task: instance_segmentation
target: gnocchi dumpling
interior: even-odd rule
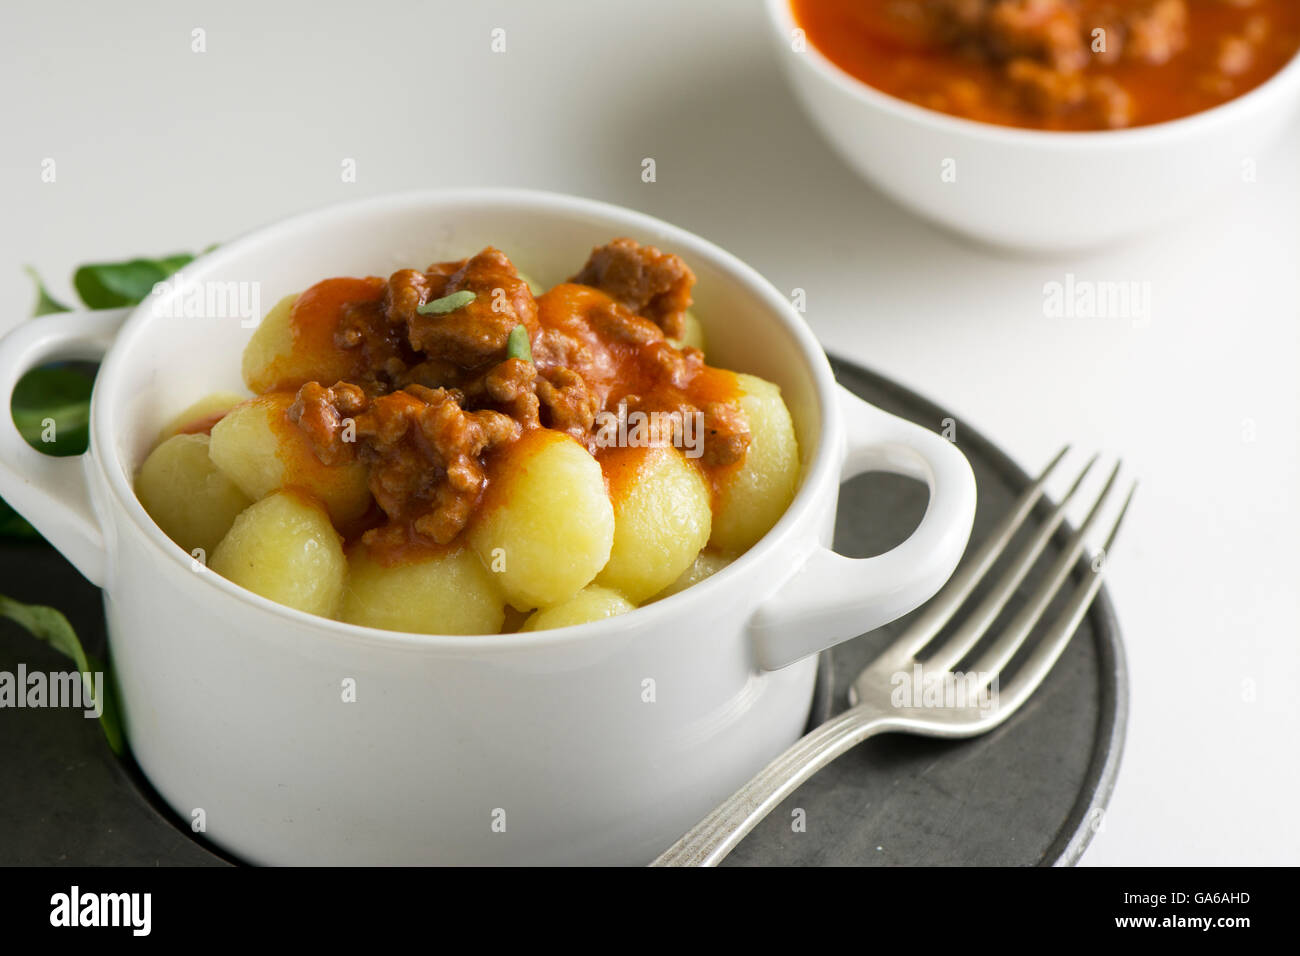
[[[191,432],[208,432],[212,424],[235,406],[245,401],[247,397],[228,392],[216,392],[199,399],[169,421],[160,432],[159,442],[163,442],[175,435]]]
[[[799,450],[791,417],[777,385],[752,375],[741,373],[736,376],[742,393],[739,402],[748,420],[751,439],[744,459],[736,469],[721,480],[709,545],[719,550],[739,553],[751,547],[775,524],[793,499],[799,475]]]
[[[518,271],[518,276],[528,287],[530,292],[536,297],[542,295],[547,291],[547,287],[536,281],[531,275],[527,274],[522,271]]]
[[[318,283],[300,294],[283,297],[262,319],[244,350],[241,369],[245,384],[255,393],[295,389],[310,380],[328,385],[355,377],[362,354],[360,350],[341,349],[335,342],[335,336],[347,305],[375,301],[383,296],[384,281],[376,278],[335,278]]]
[[[293,363],[294,338],[292,320],[292,309],[299,295],[293,294],[280,299],[261,320],[243,352],[241,370],[245,384],[254,392],[263,392],[280,387],[282,378],[289,378],[287,366]]]
[[[615,590],[592,584],[567,600],[551,607],[538,610],[529,617],[520,630],[529,632],[571,626],[616,616],[635,609],[635,605]]]
[[[347,566],[340,538],[323,506],[306,495],[284,490],[265,497],[242,512],[213,552],[209,565],[211,570],[239,585],[270,600],[311,614],[334,617],[341,601]]]
[[[168,537],[189,553],[201,548],[206,559],[229,530],[239,513],[252,503],[249,497],[213,464],[209,456],[209,436],[201,434],[178,434],[161,443],[151,452],[137,472],[135,489],[141,504]]]
[[[533,429],[500,454],[493,464],[488,491],[469,530],[469,543],[482,562],[496,577],[508,601],[519,611],[553,605],[568,599],[589,583],[608,561],[614,536],[614,511],[605,489],[601,468],[592,456],[568,434],[548,429]]]
[[[611,449],[601,459],[613,503],[615,523],[614,537],[609,560],[596,578],[598,584],[617,590],[634,603],[640,603],[673,582],[686,570],[709,539],[711,526],[710,490],[699,470],[689,463],[681,451],[670,445]]]
[[[731,557],[709,550],[702,550],[687,569],[674,581],[649,600],[655,601],[660,600],[685,590],[716,573],[731,562]]]
[[[367,467],[358,461],[336,466],[326,466],[317,458],[309,437],[286,416],[295,398],[294,393],[278,392],[257,397],[235,407],[212,428],[209,452],[212,461],[254,501],[283,488],[300,488],[321,501],[336,524],[345,525],[365,513],[370,503]]]
[[[403,632],[453,635],[498,633],[504,624],[504,599],[495,580],[472,551],[461,548],[449,551],[436,551],[389,566],[377,561],[362,544],[348,554],[348,573],[339,618],[353,624]]]
[[[679,339],[670,339],[671,344],[678,348],[694,347],[702,352],[706,352],[706,340],[702,325],[697,317],[692,312],[688,311],[683,315],[685,322],[683,334]]]

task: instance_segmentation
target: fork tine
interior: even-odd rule
[[[1033,538],[1020,552],[996,585],[969,616],[964,619],[957,631],[925,660],[927,667],[939,670],[950,670],[974,648],[1008,602],[1034,565],[1062,522],[1069,505],[1098,458],[1095,454],[1087,463],[1047,520],[1035,533]]]
[[[1054,622],[1048,632],[1036,645],[1005,687],[1000,687],[998,697],[998,711],[1014,712],[1025,699],[1034,692],[1054,665],[1074,634],[1103,583],[1105,568],[1104,564],[1076,588],[1062,616]],[[1104,561],[1109,554],[1137,488],[1134,481],[1112,526],[1101,552]]]
[[[1117,462],[1106,483],[1083,522],[1068,542],[1066,548],[1051,566],[1046,579],[1031,596],[1026,604],[999,635],[992,645],[982,652],[970,668],[973,673],[990,675],[990,680],[1002,670],[1024,642],[1071,573],[1078,558],[1085,548],[1085,536],[1098,517],[1115,484],[1121,464]],[[989,681],[983,681],[980,686],[986,686]]]
[[[909,660],[926,645],[952,617],[1001,553],[1028,516],[1042,495],[1049,476],[1072,447],[1067,444],[1056,455],[972,555],[951,577],[942,590],[920,610],[910,625],[881,656],[899,662]]]

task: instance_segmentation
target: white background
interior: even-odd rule
[[[1084,863],[1300,863],[1296,802],[1300,771],[1300,614],[1296,589],[1300,576],[1300,376],[1300,125],[1231,202],[1161,235],[1093,256],[1022,260],[965,245],[909,217],[861,183],[823,144],[795,105],[769,52],[760,3],[747,2],[241,3],[223,3],[27,4],[0,13],[0,327],[21,320],[33,300],[19,266],[36,265],[65,300],[73,267],[82,262],[197,249],[296,211],[379,192],[446,185],[520,185],[581,194],[634,207],[703,234],[747,260],[783,290],[807,289],[809,321],[828,348],[888,374],[955,410],[1034,471],[1064,442],[1122,457],[1143,486],[1111,565],[1113,593],[1126,634],[1133,693],[1128,749],[1110,811]],[[1046,319],[1042,287],[1069,273],[1086,280],[1150,282],[1153,296],[1151,321]],[[489,51],[491,28],[506,29],[507,53]],[[640,181],[642,158],[656,159],[657,183]],[[56,159],[57,182],[40,182],[43,159]],[[206,53],[191,52],[193,28],[206,29]],[[340,181],[344,159],[356,160],[357,182]]]

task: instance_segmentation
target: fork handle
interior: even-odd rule
[[[784,751],[656,859],[650,866],[715,866],[779,803],[823,767],[864,740],[889,728],[889,719],[877,711],[860,704],[825,722]]]

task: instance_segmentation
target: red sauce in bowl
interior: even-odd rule
[[[1204,111],[1246,93],[1275,75],[1300,49],[1300,2],[1289,0],[791,0],[793,16],[811,44],[845,72],[886,93],[938,111],[987,123],[1046,130],[1107,130],[1159,123]]]

